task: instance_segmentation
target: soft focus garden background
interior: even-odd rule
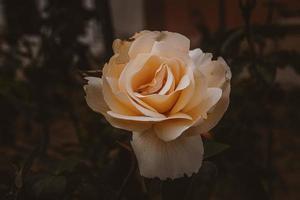
[[[129,199],[159,199],[262,200],[293,200],[300,199],[300,140],[299,136],[300,108],[300,0],[133,0],[0,0],[0,199]],[[199,173],[190,178],[184,178],[173,181],[164,181],[144,179],[140,177],[135,169],[134,157],[128,148],[129,134],[113,128],[98,114],[91,111],[85,103],[82,76],[86,74],[100,76],[99,70],[111,55],[111,45],[114,38],[126,38],[143,29],[176,31],[190,37],[192,48],[199,48],[224,57],[233,72],[231,104],[223,119],[206,137],[206,147],[217,153],[225,146],[214,146],[211,142],[212,137],[218,142],[230,145],[223,153],[208,155]]]

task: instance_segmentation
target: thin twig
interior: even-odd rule
[[[268,8],[267,15],[265,23],[267,26],[267,24],[271,24],[272,22],[274,11],[274,4],[273,0],[268,0]]]
[[[256,0],[239,0],[239,5],[241,10],[245,25],[245,32],[246,38],[249,48],[250,52],[250,56],[252,60],[252,67],[250,68],[250,72],[252,75],[252,77],[256,79],[257,76],[258,78],[258,73],[256,69],[257,60],[257,56],[256,54],[254,41],[253,36],[253,32],[251,24],[251,18],[252,12],[256,5]]]
[[[116,199],[116,200],[120,200],[121,199],[126,188],[129,182],[129,181],[133,175],[136,169],[136,161],[134,153],[132,151],[128,151],[130,152],[131,164],[130,169],[121,186],[117,194]]]

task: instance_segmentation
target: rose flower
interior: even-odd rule
[[[190,176],[199,170],[202,163],[204,151],[201,137],[201,133],[206,133],[216,125],[228,107],[229,101],[231,72],[225,61],[221,58],[212,61],[212,53],[203,53],[200,49],[190,50],[190,40],[181,34],[164,31],[143,31],[136,34],[128,41],[115,40],[113,44],[114,54],[103,68],[103,74],[101,78],[87,77],[88,83],[84,87],[86,94],[86,101],[90,108],[96,112],[101,113],[112,126],[133,132],[131,144],[137,159],[141,175],[151,178],[157,177],[161,179],[176,178],[186,175]]]

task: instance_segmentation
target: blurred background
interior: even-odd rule
[[[300,0],[109,0],[0,0],[0,199],[178,199],[249,200],[257,199],[292,200],[300,199],[300,139],[299,135],[300,109]],[[154,179],[144,179],[137,174],[135,159],[128,145],[130,134],[113,128],[98,114],[91,111],[85,103],[82,75],[100,76],[100,70],[112,53],[111,45],[115,38],[126,39],[135,33],[144,29],[155,30],[166,30],[182,33],[191,39],[191,48],[199,48],[225,58],[233,72],[231,102],[230,106],[223,119],[206,137],[205,143],[215,154],[207,155],[203,165],[198,174],[173,181],[161,181]],[[231,146],[220,154],[224,147],[209,145],[212,139]]]

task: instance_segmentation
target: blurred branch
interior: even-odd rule
[[[267,4],[268,8],[267,15],[265,23],[267,26],[267,24],[271,24],[272,22],[274,11],[274,0],[268,0]]]
[[[221,34],[225,32],[226,30],[226,18],[227,14],[226,16],[225,1],[223,0],[219,0],[219,33],[221,33]]]
[[[101,1],[95,1],[96,5],[97,13],[97,17],[101,24],[102,33],[103,33],[105,49],[106,49],[105,56],[105,60],[108,60],[111,56],[113,53],[112,48],[112,44],[115,36],[114,35],[113,24],[112,20],[111,11],[109,0],[103,0]]]
[[[251,60],[252,62],[252,67],[250,68],[250,72],[255,80],[258,76],[258,74],[256,70],[256,62],[257,56],[256,54],[254,41],[253,36],[253,32],[251,24],[251,18],[252,12],[254,9],[256,5],[256,0],[239,0],[239,2],[240,10],[242,11],[242,15],[244,20],[245,25],[245,29],[246,39],[249,47]]]

